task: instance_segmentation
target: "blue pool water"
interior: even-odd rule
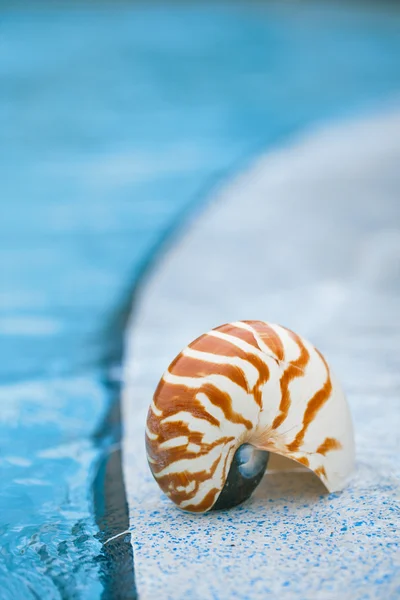
[[[382,6],[361,11],[360,6],[336,8],[325,5],[241,5],[138,6],[48,6],[2,7],[0,29],[0,341],[0,579],[1,599],[113,597],[109,587],[116,561],[131,560],[131,556],[111,555],[103,544],[108,534],[123,530],[123,520],[109,492],[122,485],[106,458],[115,452],[119,442],[118,373],[126,300],[138,277],[173,224],[206,196],[208,187],[262,148],[271,146],[313,123],[363,110],[395,97],[400,90],[399,37],[400,11]]]

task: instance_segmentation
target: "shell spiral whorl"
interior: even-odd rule
[[[260,321],[241,321],[220,326],[195,340],[175,358],[161,379],[148,412],[146,432],[146,447],[149,464],[154,477],[161,488],[180,508],[193,512],[204,512],[214,508],[228,508],[248,498],[263,476],[270,451],[284,455],[308,467],[318,475],[329,491],[341,490],[351,473],[354,461],[354,445],[351,419],[346,400],[324,357],[313,345],[286,328]]]

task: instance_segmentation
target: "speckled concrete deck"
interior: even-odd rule
[[[400,112],[316,132],[271,155],[261,157],[252,168],[229,183],[160,262],[143,289],[132,318],[126,346],[124,414],[125,425],[124,464],[130,514],[138,593],[141,599],[293,599],[392,599],[400,597],[399,516],[399,444],[400,246]],[[312,340],[328,357],[347,391],[355,423],[358,467],[351,485],[342,493],[327,495],[313,474],[305,471],[287,472],[269,468],[266,477],[250,501],[231,511],[201,515],[184,514],[162,496],[147,467],[143,442],[146,411],[159,376],[177,352],[197,335],[223,322],[240,319],[262,319],[284,324]]]

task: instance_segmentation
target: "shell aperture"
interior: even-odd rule
[[[268,463],[269,453],[255,448],[249,444],[242,444],[236,451],[223,488],[215,504],[213,505],[212,510],[222,510],[234,507],[240,504],[249,498],[263,477]]]

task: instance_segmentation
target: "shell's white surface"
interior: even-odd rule
[[[399,212],[400,113],[385,116],[320,132],[272,156],[262,157],[253,168],[224,189],[220,196],[158,266],[137,304],[127,339],[125,410],[124,464],[133,536],[136,580],[140,597],[244,599],[282,598],[357,599],[398,598],[399,589],[399,445],[400,417],[398,408],[400,324],[399,313],[399,279],[400,249]],[[222,513],[208,513],[201,516],[182,513],[160,492],[148,469],[143,441],[147,407],[161,373],[188,342],[218,323],[236,320],[250,315],[283,323],[314,341],[343,381],[354,419],[357,453],[356,476],[342,493],[326,495],[320,482],[309,472],[281,473],[271,469],[247,505]],[[238,252],[238,236],[244,241]]]
[[[354,467],[354,441],[350,412],[342,389],[323,355],[308,341],[282,326],[257,320],[227,323],[210,331],[191,343],[173,360],[161,379],[149,408],[146,429],[146,447],[150,469],[164,493],[181,508],[193,512],[205,512],[212,509],[224,487],[234,454],[241,444],[250,444],[259,449],[284,456],[308,467],[320,478],[329,491],[338,491],[346,485]]]

